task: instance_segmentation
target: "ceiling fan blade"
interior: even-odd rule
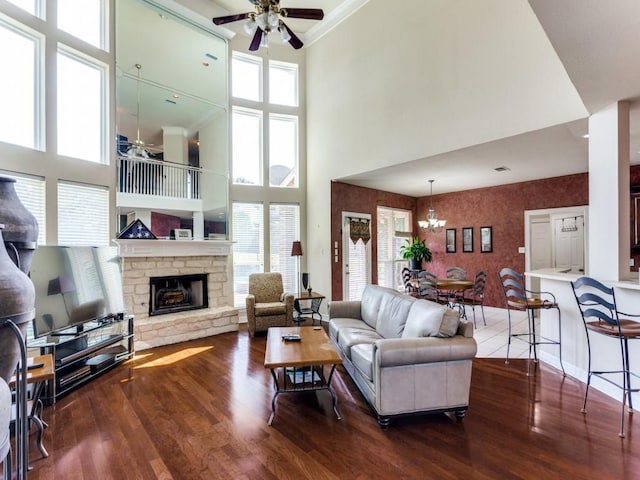
[[[255,32],[249,47],[249,51],[256,51],[259,49],[261,42],[263,31],[263,30],[258,27]]]
[[[295,49],[299,49],[303,46],[303,42],[297,36],[284,22],[281,23],[282,27],[286,29],[290,36],[289,42],[291,46]]]
[[[244,13],[240,14],[230,15],[228,16],[216,17],[212,19],[213,23],[217,25],[220,25],[237,21],[249,18],[250,14],[251,13]]]
[[[280,11],[282,16],[291,18],[295,18],[317,20],[321,20],[325,17],[322,9],[303,8],[282,8]]]

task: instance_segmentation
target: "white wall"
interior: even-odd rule
[[[484,0],[480,2],[465,0],[405,0],[399,8],[390,8],[387,2],[372,0],[307,50],[308,189],[309,270],[324,281],[324,285],[314,285],[319,291],[330,292],[330,181],[347,175],[405,162],[586,117],[586,110],[526,0]]]

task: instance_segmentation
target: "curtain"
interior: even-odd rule
[[[365,245],[367,244],[370,239],[371,235],[370,230],[370,222],[368,219],[358,218],[350,218],[350,238],[354,244],[361,239]]]

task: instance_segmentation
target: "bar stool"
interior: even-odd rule
[[[629,319],[620,319],[619,315],[627,317],[640,317],[640,315],[624,313],[617,310],[614,289],[609,287],[590,277],[580,277],[571,284],[584,323],[587,340],[588,354],[588,375],[583,405],[581,412],[587,414],[586,406],[588,392],[592,377],[594,375],[621,389],[623,393],[621,419],[619,436],[624,438],[624,414],[625,404],[628,399],[629,414],[633,413],[632,393],[640,391],[638,387],[632,388],[631,377],[640,378],[637,374],[630,371],[628,340],[640,338],[640,322]],[[591,361],[591,348],[590,333],[594,333],[618,340],[620,347],[622,370],[592,370]],[[611,378],[611,376],[622,376],[622,384]]]
[[[505,363],[509,364],[509,352],[512,338],[516,338],[524,341],[529,344],[529,361],[527,365],[527,375],[530,375],[530,366],[531,354],[533,350],[534,363],[538,362],[537,351],[537,346],[545,344],[557,345],[559,350],[559,361],[564,376],[566,376],[562,361],[561,330],[561,313],[554,295],[549,292],[537,292],[526,289],[523,275],[510,268],[504,268],[498,272],[503,289],[508,315],[508,343]],[[535,317],[538,311],[556,309],[558,316],[558,340],[544,337],[536,332]],[[526,311],[528,323],[528,331],[523,333],[512,333],[511,310],[518,311]]]

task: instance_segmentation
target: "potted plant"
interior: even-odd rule
[[[425,243],[425,239],[421,240],[417,237],[414,237],[413,240],[407,239],[405,240],[406,244],[400,247],[400,253],[404,259],[410,260],[412,270],[422,270],[422,261],[431,262],[432,258],[432,253]]]

